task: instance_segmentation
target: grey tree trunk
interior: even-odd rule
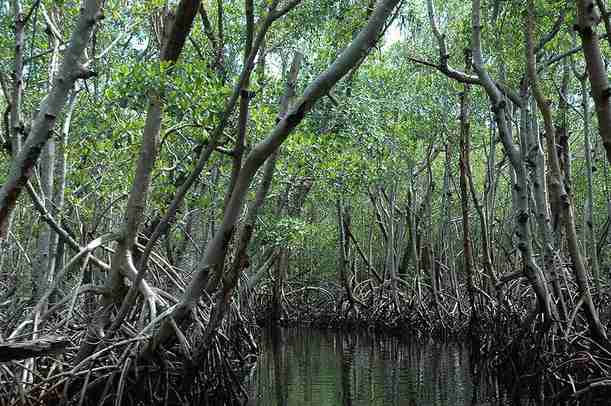
[[[560,269],[561,259],[554,239],[549,208],[547,185],[546,166],[545,154],[541,142],[537,117],[537,110],[536,101],[533,99],[531,103],[532,123],[529,140],[529,151],[534,151],[535,155],[531,161],[533,166],[533,184],[536,215],[537,223],[543,246],[544,257],[543,264],[543,272],[551,278],[554,293],[559,302],[560,310],[560,316],[563,320],[567,320],[568,315],[565,298],[560,284],[561,280],[558,271]]]
[[[572,201],[565,188],[565,183],[556,150],[557,141],[555,128],[553,124],[550,106],[538,85],[537,79],[536,62],[533,45],[534,21],[534,5],[532,0],[528,0],[527,37],[528,61],[528,74],[535,99],[544,119],[548,153],[550,158],[551,186],[551,192],[559,203],[565,229],[569,252],[574,266],[574,271],[579,289],[580,295],[584,302],[586,315],[592,335],[601,343],[608,344],[607,336],[598,316],[598,312],[592,300],[584,261],[580,251],[576,230]]]
[[[279,250],[278,259],[275,265],[272,299],[272,306],[271,317],[272,323],[276,324],[281,320],[283,311],[283,294],[284,282],[287,276],[289,269],[289,263],[290,251],[286,243],[282,243]],[[296,53],[291,64],[285,87],[285,91],[281,101],[280,112],[280,117],[284,116],[288,111],[295,96],[296,83],[301,66],[303,57],[302,53]],[[284,212],[290,216],[296,214],[300,209],[300,207],[294,210],[291,209],[291,189],[292,185],[288,183],[285,193],[277,208],[277,215],[281,216]],[[280,148],[276,152],[276,158],[280,153]],[[297,195],[300,192],[296,191]]]
[[[25,23],[20,0],[12,0],[11,5],[14,21],[15,46],[14,51],[12,83],[12,87],[10,96],[9,115],[9,124],[8,144],[11,150],[13,161],[21,149],[22,137],[25,132],[23,123],[21,119],[21,108],[23,92],[23,82]],[[0,213],[0,258],[0,265],[3,265],[4,259],[8,252],[8,236],[11,226],[13,214],[9,212],[3,221]]]
[[[164,105],[163,100],[164,92],[162,88],[151,89],[148,108],[142,138],[142,143],[137,163],[135,176],[129,196],[118,247],[112,259],[110,275],[106,285],[111,294],[104,295],[102,306],[81,344],[76,359],[77,364],[94,351],[101,337],[97,337],[98,331],[103,331],[109,322],[111,305],[121,303],[121,307],[105,338],[109,340],[119,327],[133,304],[137,289],[143,294],[148,305],[151,319],[156,318],[156,295],[142,278],[135,266],[132,255],[144,216],[151,182],[153,168],[157,157],[160,131]],[[168,63],[171,67],[179,58],[199,7],[199,0],[182,0],[177,7],[175,15],[167,14],[165,22],[166,30],[159,61]],[[132,288],[126,293],[122,277],[129,274],[134,282]]]
[[[471,327],[477,330],[479,307],[476,299],[474,273],[474,264],[471,240],[471,233],[469,213],[469,192],[468,175],[470,172],[470,102],[469,95],[470,87],[466,83],[460,96],[460,159],[459,163],[460,169],[460,183],[461,199],[463,234],[463,264],[467,277],[467,287],[471,311]],[[465,58],[468,66],[471,60],[471,56],[470,52],[466,52]],[[474,329],[471,334],[475,334]]]
[[[65,199],[66,173],[67,166],[66,163],[66,148],[68,144],[71,122],[78,98],[78,91],[73,90],[69,98],[68,105],[59,139],[57,140],[56,149],[56,155],[54,173],[55,178],[54,183],[55,189],[53,195],[53,199],[51,212],[52,216],[60,222],[63,215]],[[58,233],[54,232],[51,236],[48,272],[50,280],[53,280],[55,271],[63,268],[63,251],[64,241],[60,241],[60,237]]]
[[[355,304],[352,288],[350,270],[350,263],[351,255],[349,233],[351,222],[351,218],[350,207],[344,204],[341,196],[336,202],[338,223],[338,233],[339,239],[338,243],[339,255],[339,266],[340,280],[346,293],[349,305],[346,315],[347,317],[353,310],[356,314],[358,311]]]
[[[524,274],[532,285],[538,300],[539,310],[546,315],[546,320],[553,320],[554,307],[547,288],[543,274],[533,258],[532,243],[529,226],[529,193],[524,160],[526,150],[515,145],[512,139],[507,120],[506,111],[507,102],[501,91],[485,69],[481,51],[480,0],[472,0],[472,40],[473,66],[483,86],[491,101],[500,137],[516,177],[516,182],[514,188],[516,193],[517,205],[516,233],[518,238],[518,246],[523,260]],[[528,116],[522,99],[521,129],[522,138],[527,134]]]
[[[585,215],[586,228],[587,250],[590,256],[593,278],[597,290],[600,291],[600,268],[594,223],[594,199],[593,176],[593,168],[594,164],[592,154],[594,149],[590,139],[590,117],[589,94],[587,83],[585,75],[580,78],[582,97],[582,113],[584,120],[583,126],[584,138],[584,144],[586,163],[587,197]]]
[[[25,36],[25,16],[22,11],[20,0],[12,0],[11,4],[14,18],[15,48],[13,64],[12,92],[11,96],[10,115],[9,121],[10,125],[10,132],[11,152],[14,158],[20,152],[22,144],[22,138],[25,132],[24,126],[21,120],[21,108],[24,86],[23,76],[24,60]]]
[[[172,314],[163,323],[159,331],[152,341],[148,350],[156,351],[160,344],[165,343],[175,335],[172,319],[178,324],[182,324],[205,290],[208,283],[209,273],[224,265],[229,243],[242,210],[247,193],[257,171],[285,140],[320,98],[327,94],[336,83],[350,71],[369,51],[376,43],[380,33],[399,0],[379,0],[367,24],[338,58],[306,88],[302,96],[291,110],[276,125],[266,139],[255,146],[245,159],[230,200],[224,213],[223,219],[215,235],[207,246],[200,264],[192,280]]]
[[[55,258],[51,252],[52,238],[56,235],[46,223],[42,223],[37,242],[37,252],[32,265],[32,297],[34,302],[37,302],[44,293],[48,285],[51,274],[50,264],[55,264]],[[41,194],[43,198],[43,202],[47,210],[52,211],[53,204],[55,169],[55,139],[51,136],[45,145],[44,145],[40,161],[38,174],[39,174]],[[46,29],[49,37],[49,46],[52,51],[48,75],[49,79],[49,92],[58,68],[59,50],[59,39],[53,34],[54,30],[50,26]]]
[[[607,159],[611,164],[611,101],[609,95],[609,82],[606,68],[604,64],[596,30],[600,17],[596,8],[594,0],[576,0],[577,12],[577,21],[575,28],[578,32],[581,40],[593,97],[596,108],[596,112],[598,119],[599,133],[602,138],[604,148],[606,149]]]
[[[84,0],[77,24],[65,53],[63,61],[50,92],[40,105],[39,111],[33,122],[27,139],[19,153],[14,154],[14,158],[6,181],[0,189],[0,239],[5,238],[7,234],[10,216],[25,185],[31,176],[33,168],[39,158],[45,144],[51,136],[54,125],[68,98],[68,95],[76,80],[90,78],[93,73],[81,63],[81,57],[96,23],[103,18],[101,10],[102,3],[96,0]]]

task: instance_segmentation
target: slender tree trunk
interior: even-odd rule
[[[112,260],[112,272],[109,286],[113,303],[121,303],[125,295],[125,287],[123,283],[123,274],[137,272],[130,263],[140,228],[143,222],[149,190],[151,186],[152,172],[157,157],[162,118],[164,113],[163,92],[162,88],[151,91],[142,138],[142,143],[136,167],[134,181],[128,199],[123,226],[123,234],[119,242],[119,246]],[[163,25],[166,29],[164,35],[160,58],[161,63],[175,64],[178,59],[190,30],[199,7],[199,0],[183,0],[177,7],[176,16],[168,14]],[[153,317],[154,315],[154,304],[150,303]]]
[[[548,181],[546,174],[546,162],[538,126],[536,101],[533,99],[531,104],[532,124],[529,142],[529,150],[535,152],[535,157],[530,161],[534,164],[533,173],[533,180],[534,196],[537,222],[543,245],[544,256],[543,265],[543,272],[550,275],[555,295],[559,302],[560,308],[560,317],[564,320],[568,320],[568,312],[563,292],[560,283],[561,282],[558,270],[560,266],[561,262],[560,254],[555,244],[549,209],[547,185]]]
[[[603,145],[606,150],[607,159],[611,164],[611,103],[610,99],[611,93],[608,77],[601,51],[596,30],[600,17],[596,9],[595,0],[576,0],[577,12],[577,23],[575,27],[579,34],[581,40],[593,97],[596,108],[596,112],[598,119],[599,133],[602,138]]]
[[[338,243],[339,253],[339,262],[340,280],[345,290],[349,305],[346,315],[347,317],[351,311],[357,312],[358,311],[355,305],[352,289],[350,270],[350,261],[351,255],[349,234],[351,225],[351,218],[350,207],[343,203],[343,198],[341,197],[336,200],[338,223],[338,231],[339,239]]]
[[[7,146],[10,150],[13,160],[17,156],[21,149],[22,141],[22,137],[25,133],[24,125],[21,119],[21,107],[24,87],[23,78],[25,35],[25,22],[20,0],[11,0],[11,6],[14,20],[14,28],[15,42],[13,63],[12,86],[10,98],[8,123],[9,127],[7,136],[9,137]],[[5,257],[8,253],[8,236],[11,226],[13,214],[9,212],[4,222],[5,231],[3,233],[3,221],[1,211],[2,207],[0,201],[0,256]],[[0,188],[0,197],[2,196]],[[0,260],[0,265],[2,264],[2,260]]]
[[[279,250],[279,257],[275,267],[272,303],[272,323],[277,324],[281,319],[283,311],[283,306],[282,299],[284,286],[289,270],[290,249],[287,243],[283,242]],[[285,93],[281,101],[280,112],[280,116],[283,116],[289,111],[292,100],[295,96],[296,83],[303,58],[302,54],[296,53],[290,67],[285,88]],[[278,203],[277,214],[281,216],[284,212],[290,216],[296,215],[300,208],[295,209],[291,206],[297,202],[292,202],[291,193],[293,186],[289,181],[286,191]],[[299,195],[298,187],[295,187],[294,193]]]
[[[490,229],[484,208],[477,195],[470,167],[467,167],[468,171],[466,175],[469,183],[468,188],[480,221],[481,234],[482,259],[484,270],[489,279],[489,284],[491,288],[496,290],[496,285],[498,282],[498,278],[495,272],[492,260],[492,249],[490,235]],[[500,301],[500,291],[497,290],[497,296]]]
[[[409,183],[408,197],[409,201],[409,226],[410,238],[409,240],[410,244],[409,249],[411,254],[410,255],[414,263],[414,275],[419,278],[420,270],[420,262],[418,253],[417,242],[418,229],[417,225],[416,202],[416,198],[414,185],[415,179],[414,181],[415,174],[412,168]]]
[[[467,276],[467,287],[471,309],[471,322],[473,327],[477,326],[478,314],[479,310],[476,303],[474,273],[474,264],[471,243],[471,234],[469,212],[469,192],[468,175],[470,172],[470,107],[469,94],[470,86],[466,83],[460,96],[460,180],[461,200],[463,231],[463,261],[464,270]],[[466,52],[467,67],[470,65],[471,57],[470,52]]]
[[[241,274],[250,264],[250,260],[247,254],[247,249],[253,234],[258,213],[264,202],[272,182],[279,150],[275,150],[265,163],[262,180],[259,186],[254,200],[248,208],[246,218],[239,234],[233,262],[229,271],[222,281],[222,289],[216,296],[209,322],[205,330],[199,346],[193,358],[193,362],[187,366],[187,376],[185,388],[189,386],[201,361],[206,355],[215,333],[220,326],[229,307],[232,291],[236,287]],[[153,351],[160,342],[153,341],[147,352]],[[155,337],[155,340],[159,340],[163,337]]]
[[[32,278],[32,297],[34,302],[38,302],[40,298],[46,291],[51,273],[51,269],[50,264],[54,264],[55,260],[52,249],[52,240],[55,235],[47,224],[43,222],[37,241],[37,254],[33,261]],[[51,136],[45,145],[44,145],[39,165],[39,173],[41,192],[46,209],[53,213],[53,206],[55,170],[55,160],[56,154],[55,152],[56,140]],[[49,38],[49,47],[52,51],[48,75],[48,86],[50,91],[55,76],[57,72],[59,61],[59,38],[56,37],[52,28],[48,26],[47,31]]]
[[[250,75],[244,82],[240,91],[240,98],[238,120],[238,133],[232,153],[232,166],[230,182],[224,200],[223,209],[227,206],[237,180],[242,163],[245,148],[247,129],[249,118],[249,106],[250,100],[254,94],[248,90],[250,83]],[[246,36],[243,60],[244,65],[247,65],[253,46],[255,24],[254,19],[253,0],[245,0],[246,29]],[[223,29],[222,20],[223,16],[222,7],[222,1],[218,1],[219,30],[221,41],[223,37],[222,31]]]
[[[547,320],[553,320],[553,303],[550,298],[543,274],[534,260],[532,249],[532,241],[529,226],[530,211],[529,206],[529,193],[524,160],[526,151],[516,146],[512,139],[506,114],[507,102],[500,90],[485,69],[481,52],[481,41],[480,0],[472,0],[472,41],[473,65],[483,86],[491,101],[500,137],[516,177],[516,182],[514,186],[515,192],[517,214],[516,225],[518,240],[518,247],[522,255],[524,272],[536,293],[540,311],[545,314]],[[522,101],[521,132],[526,133],[527,117],[524,113],[525,108]]]
[[[587,197],[585,215],[586,220],[587,248],[590,257],[593,277],[596,288],[600,292],[600,268],[594,223],[594,199],[593,176],[593,168],[594,164],[592,156],[593,148],[590,138],[590,116],[589,95],[587,83],[585,75],[580,78],[582,97],[582,112],[584,119],[583,127],[584,137],[584,144],[586,163]]]
[[[243,207],[245,198],[256,173],[263,164],[279,147],[313,107],[318,100],[329,92],[331,88],[361,60],[377,42],[380,33],[399,0],[380,0],[365,27],[329,68],[318,76],[305,90],[302,96],[295,105],[276,125],[266,139],[257,144],[248,155],[245,160],[235,185],[234,191],[225,211],[221,224],[215,235],[206,248],[200,266],[171,316],[164,321],[158,333],[151,342],[148,351],[156,351],[159,345],[166,342],[174,336],[173,319],[178,324],[182,324],[205,290],[208,283],[209,273],[224,264],[229,243],[238,219]]]
[[[598,312],[592,300],[585,265],[579,247],[571,198],[566,191],[563,176],[556,151],[556,134],[552,119],[550,106],[538,85],[537,79],[536,62],[533,44],[534,20],[534,5],[532,0],[528,0],[527,38],[528,72],[530,83],[538,106],[544,119],[548,153],[550,157],[551,181],[551,192],[560,203],[570,256],[572,260],[581,298],[584,302],[586,315],[592,335],[600,342],[608,344],[606,334],[598,316]]]
[[[58,116],[66,103],[69,93],[77,79],[85,79],[91,77],[93,73],[80,63],[81,56],[88,43],[95,24],[103,17],[101,10],[101,3],[97,0],[83,0],[83,4],[79,18],[69,44],[65,52],[62,64],[54,81],[53,88],[40,105],[39,111],[33,122],[27,139],[19,153],[15,153],[9,174],[5,182],[0,189],[0,239],[6,237],[9,219],[23,188],[32,174],[32,170],[38,159],[45,144],[52,134],[52,129]]]
[[[285,246],[280,247],[279,256],[274,268],[274,277],[272,289],[272,301],[271,320],[273,324],[278,324],[281,320],[284,312],[283,297],[283,291],[287,274],[289,270],[289,249]]]
[[[494,120],[491,120],[490,129],[490,147],[487,155],[486,170],[486,181],[483,199],[484,205],[484,211],[486,216],[487,236],[492,236],[492,226],[495,220],[495,202],[497,194],[498,176],[496,176],[496,165],[497,143],[496,134],[494,126]],[[494,263],[492,256],[492,251],[490,251],[491,255],[491,262]]]
[[[396,182],[392,182],[390,196],[382,189],[380,190],[385,198],[380,200],[381,205],[385,200],[389,208],[384,210],[384,217],[386,220],[386,228],[388,232],[388,237],[385,248],[385,265],[386,275],[389,282],[391,296],[396,308],[398,308],[397,283],[397,265],[396,242],[398,238],[398,233],[395,219],[396,217]]]
[[[14,158],[20,152],[22,144],[22,138],[25,132],[24,126],[21,120],[21,108],[24,84],[23,77],[25,40],[25,16],[22,11],[21,4],[21,0],[12,0],[11,4],[14,18],[14,23],[15,45],[14,52],[12,89],[10,111],[10,132],[11,152]]]
[[[377,188],[373,191],[368,187],[368,195],[371,202],[374,213],[375,214],[376,222],[380,229],[381,234],[384,240],[385,244],[388,244],[389,237],[388,234],[387,225],[384,220],[382,210],[380,204],[378,194],[379,196],[379,191]]]
[[[443,217],[440,220],[439,232],[437,240],[437,251],[439,254],[439,259],[440,263],[449,267],[451,266],[448,257],[448,252],[451,252],[451,238],[447,238],[450,232],[449,225],[451,217],[450,209],[451,203],[450,180],[451,176],[452,154],[452,146],[450,142],[446,142],[445,147],[445,159],[444,170],[442,195],[441,212]],[[450,273],[450,281],[453,286],[452,277]]]
[[[249,207],[238,237],[234,258],[229,271],[222,281],[222,289],[216,296],[209,323],[194,358],[196,362],[188,366],[188,380],[192,380],[192,373],[197,367],[197,360],[205,356],[215,332],[221,324],[228,308],[232,293],[238,282],[240,275],[251,264],[247,254],[247,249],[253,234],[258,213],[264,202],[270,188],[280,150],[276,149],[267,160],[264,166],[263,176],[254,200]],[[291,98],[295,95],[296,82],[301,65],[302,56],[299,52],[295,54],[281,103],[279,118],[284,116],[289,111]],[[152,346],[147,351],[154,349],[158,342],[154,341]]]
[[[53,200],[51,212],[54,218],[61,222],[61,219],[63,215],[65,199],[66,173],[67,164],[66,163],[66,151],[72,119],[78,97],[78,92],[73,90],[72,94],[70,95],[66,112],[60,135],[57,141],[56,150],[56,156],[54,174],[55,174]],[[48,270],[50,280],[54,280],[55,271],[63,269],[63,253],[64,241],[58,233],[54,232],[51,237]]]
[[[119,313],[105,338],[109,340],[117,329],[133,304],[136,288],[126,291],[123,281],[123,275],[131,274],[135,286],[143,292],[149,308],[151,320],[156,317],[156,301],[155,294],[145,281],[138,277],[138,271],[135,266],[132,255],[145,212],[148,194],[151,185],[152,173],[157,156],[164,105],[163,101],[164,93],[162,87],[151,91],[142,138],[142,143],[136,167],[135,177],[129,196],[118,247],[111,262],[111,273],[106,285],[111,294],[104,295],[102,306],[81,344],[75,362],[80,362],[94,351],[101,337],[97,337],[99,331],[103,331],[110,321],[110,311],[113,304],[122,304]],[[166,31],[163,36],[163,43],[159,61],[167,63],[170,67],[175,64],[179,57],[199,7],[199,0],[182,0],[177,7],[176,14],[165,16]]]
[[[47,289],[50,275],[50,271],[49,264],[55,262],[55,258],[51,256],[51,244],[52,232],[49,226],[43,222],[37,241],[37,252],[32,264],[32,296],[33,302],[37,302]],[[43,201],[47,210],[52,210],[53,184],[54,177],[55,145],[54,140],[49,140],[45,146],[40,161],[40,178],[41,194],[44,200]]]
[[[428,239],[424,244],[426,248],[423,252],[424,263],[428,264],[428,269],[424,267],[429,273],[431,280],[431,285],[435,308],[438,313],[440,311],[439,282],[435,261],[435,256],[433,250],[434,243]],[[427,187],[428,189],[425,201],[426,228],[432,231],[432,204],[433,186],[432,163],[432,159],[427,159]],[[428,238],[432,238],[432,235],[428,234]]]

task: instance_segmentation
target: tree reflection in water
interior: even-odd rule
[[[469,352],[465,346],[455,343],[412,342],[398,338],[369,334],[351,334],[336,332],[328,332],[300,328],[266,332],[261,339],[261,353],[257,368],[250,384],[251,401],[248,405],[335,406],[387,405],[400,406],[440,406],[509,405],[509,397],[488,374],[483,374],[475,386],[470,365]]]

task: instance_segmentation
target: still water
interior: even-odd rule
[[[392,337],[369,334],[350,334],[304,329],[285,329],[265,334],[260,339],[260,357],[247,388],[251,406],[370,406],[440,406],[507,405],[507,396],[494,380],[487,379],[474,384],[470,368],[469,353],[465,346],[454,343],[415,342]]]

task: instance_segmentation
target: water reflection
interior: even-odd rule
[[[503,394],[496,382],[489,377],[475,385],[470,371],[469,354],[465,347],[454,343],[413,343],[394,337],[379,336],[370,334],[346,334],[303,329],[287,329],[270,332],[263,335],[260,346],[262,351],[256,370],[249,384],[250,405],[265,406],[269,405],[288,406],[341,406],[379,405],[405,406],[508,405],[507,396]]]

